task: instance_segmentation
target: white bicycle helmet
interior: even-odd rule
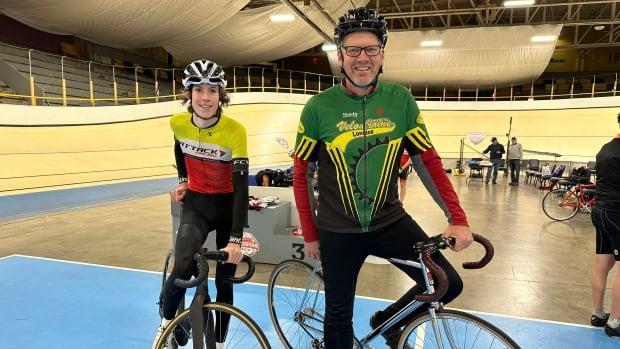
[[[183,73],[182,83],[185,88],[198,84],[205,84],[217,85],[222,88],[226,88],[227,82],[224,71],[219,65],[208,60],[203,59],[201,60],[197,60],[187,65]]]

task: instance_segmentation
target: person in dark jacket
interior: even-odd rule
[[[604,328],[607,335],[620,337],[620,132],[616,137],[602,147],[596,155],[596,200],[591,211],[591,219],[596,231],[595,261],[591,273],[591,291],[593,312],[591,318],[591,325]],[[611,287],[611,298],[610,313],[604,312],[604,298],[606,290],[608,276],[615,265],[617,271]],[[618,122],[620,125],[620,114],[618,114]]]
[[[492,137],[491,143],[481,154],[485,154],[489,153],[489,160],[492,164],[492,167],[487,170],[486,181],[487,184],[492,177],[492,184],[497,184],[497,180],[498,172],[499,167],[502,156],[505,152],[504,146],[498,142],[497,137]]]

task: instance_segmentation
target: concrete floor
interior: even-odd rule
[[[539,206],[544,192],[525,184],[516,187],[508,186],[504,177],[500,178],[497,185],[487,185],[477,182],[466,184],[466,176],[451,176],[468,216],[472,229],[490,239],[495,247],[495,259],[483,270],[461,270],[465,285],[464,293],[449,306],[470,310],[530,318],[588,325],[591,309],[589,281],[589,273],[593,260],[594,232],[588,215],[581,213],[567,222],[555,222],[545,216]],[[147,197],[10,220],[0,221],[0,256],[18,254],[154,271],[161,271],[167,250],[171,247],[171,225],[170,205],[167,193]],[[367,263],[363,268],[358,289],[359,295],[391,299],[398,297],[411,285],[410,280],[390,265]],[[405,205],[409,211],[430,234],[440,233],[446,224],[443,214],[433,202],[415,175],[410,177]],[[459,253],[446,252],[450,260],[457,263],[478,258],[476,247]],[[273,265],[260,263],[252,282],[266,283]],[[376,287],[387,284],[391,287]]]

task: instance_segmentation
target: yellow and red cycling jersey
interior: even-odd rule
[[[177,166],[179,166],[179,177],[187,177],[189,181],[188,188],[193,191],[208,194],[233,193],[233,186],[231,173],[235,170],[247,171],[247,137],[245,127],[239,122],[224,115],[220,116],[218,122],[210,127],[202,129],[195,126],[191,121],[192,117],[189,112],[174,114],[169,122],[175,137],[175,153],[177,157]],[[178,157],[182,155],[184,161],[180,162]],[[181,167],[185,164],[185,170]]]

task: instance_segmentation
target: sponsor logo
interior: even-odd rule
[[[358,114],[357,112],[343,112],[342,115],[343,118],[357,118]]]
[[[179,142],[182,149],[184,153],[196,157],[224,161],[230,160],[231,154],[227,150],[222,148],[215,144],[197,144],[194,142],[186,140],[183,140]]]
[[[249,257],[251,257],[255,255],[257,251],[259,251],[260,247],[260,243],[259,242],[255,237],[254,235],[249,232],[243,232],[243,236],[241,244],[241,249],[243,254]]]

